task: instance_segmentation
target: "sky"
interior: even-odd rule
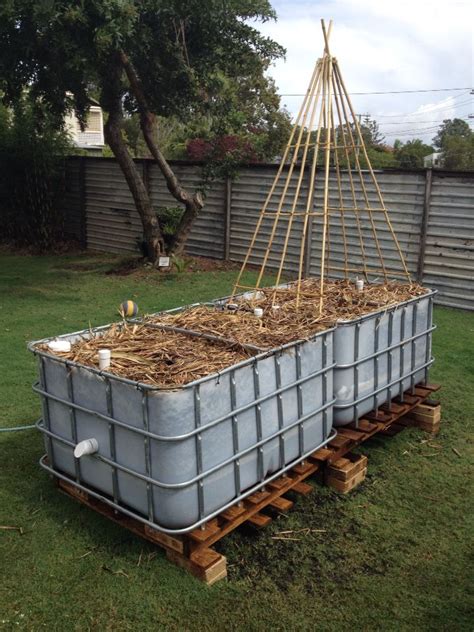
[[[259,29],[285,47],[287,51],[285,60],[279,60],[268,70],[282,95],[282,104],[295,116],[303,97],[284,96],[305,93],[316,59],[322,54],[323,42],[320,19],[333,19],[333,29],[330,42],[331,53],[338,59],[340,69],[349,93],[364,92],[450,88],[466,88],[461,91],[374,95],[353,95],[351,99],[358,114],[369,114],[376,119],[388,143],[393,143],[395,137],[405,141],[415,137],[430,143],[439,125],[444,119],[456,117],[467,119],[469,114],[474,114],[474,96],[469,94],[474,85],[474,2],[457,0],[315,0],[273,0],[272,5],[278,14],[278,20],[257,25]],[[468,121],[473,128],[474,118]]]

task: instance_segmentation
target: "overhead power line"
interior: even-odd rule
[[[472,90],[472,87],[465,87],[461,88],[447,88],[427,89],[407,90],[385,91],[363,92],[350,92],[349,95],[374,95],[397,94],[422,93],[439,92],[447,92]],[[302,97],[306,95],[303,93],[283,93],[279,96],[296,97]]]
[[[441,124],[443,122],[440,120],[432,120],[428,121],[422,120],[418,120],[420,121],[392,121],[379,123],[379,126],[396,125],[407,125],[411,124],[418,125],[422,125],[426,124],[435,123]],[[456,117],[466,121],[469,119],[461,117],[460,117]]]

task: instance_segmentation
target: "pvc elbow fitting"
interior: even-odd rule
[[[99,446],[98,442],[95,438],[92,438],[81,441],[75,446],[74,453],[74,458],[80,458],[85,455],[89,455],[94,453],[98,451]]]

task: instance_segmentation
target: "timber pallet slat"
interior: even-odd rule
[[[66,494],[116,523],[125,527],[137,535],[163,548],[169,560],[186,570],[209,585],[226,577],[226,558],[211,547],[226,535],[245,523],[257,528],[265,528],[272,520],[272,516],[264,513],[264,509],[279,512],[289,511],[295,502],[285,497],[287,493],[307,495],[315,488],[305,480],[319,472],[323,474],[323,480],[332,488],[342,493],[348,493],[364,480],[367,470],[367,456],[351,454],[351,450],[375,435],[392,436],[410,425],[435,433],[439,427],[440,417],[440,403],[430,399],[431,394],[438,390],[440,386],[427,384],[413,388],[414,395],[408,392],[394,399],[389,406],[384,406],[360,419],[355,423],[340,428],[335,438],[325,447],[320,449],[276,479],[267,483],[264,488],[250,495],[224,511],[201,527],[183,535],[173,535],[165,534],[138,520],[122,514],[109,505],[62,479],[56,479],[57,485]]]

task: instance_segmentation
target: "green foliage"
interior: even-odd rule
[[[114,70],[117,65],[117,51],[124,51],[132,62],[139,77],[151,111],[166,118],[175,116],[184,121],[195,120],[198,114],[211,116],[216,133],[225,129],[263,122],[269,129],[271,145],[273,141],[273,117],[278,108],[276,90],[269,90],[270,81],[263,76],[272,61],[283,54],[284,49],[253,26],[253,22],[274,19],[275,14],[268,0],[232,0],[224,3],[220,0],[141,0],[91,0],[86,3],[65,3],[61,0],[51,0],[39,3],[35,0],[11,0],[0,5],[0,46],[3,50],[0,65],[0,89],[4,89],[6,101],[11,101],[28,85],[36,103],[45,103],[59,123],[72,107],[83,122],[87,113],[89,94],[94,93],[106,111],[119,91],[130,115],[137,111],[137,103],[124,77],[117,85]]]
[[[52,249],[63,239],[63,215],[58,203],[64,189],[64,160],[70,149],[69,139],[65,133],[57,130],[55,121],[50,118],[48,110],[44,109],[38,119],[38,106],[33,104],[27,96],[21,96],[12,109],[0,105],[0,171],[2,175],[0,182],[0,234],[3,239],[21,246],[32,246],[41,251]]]
[[[190,267],[193,262],[193,260],[189,258],[180,257],[176,256],[172,256],[171,259],[172,264],[178,273],[181,274],[187,271]]]
[[[184,212],[183,207],[157,207],[156,212],[159,220],[162,233],[165,238],[165,241],[168,241],[175,235]]]
[[[474,170],[474,132],[471,131],[469,135],[461,136],[449,136],[444,139],[443,154],[444,168],[448,169],[465,170]]]
[[[364,140],[366,147],[373,147],[382,146],[384,142],[385,138],[380,132],[378,123],[368,115],[365,115],[362,120],[360,124],[360,128],[361,134]]]
[[[388,146],[367,146],[366,150],[373,169],[393,168],[397,167],[398,163],[393,151]],[[362,152],[360,152],[360,162],[362,169],[367,168],[367,162]]]
[[[435,147],[442,151],[445,150],[448,139],[454,137],[458,137],[468,139],[473,133],[468,123],[461,119],[456,118],[452,119],[445,119],[439,129],[433,140]]]
[[[394,144],[394,153],[400,167],[405,168],[423,168],[424,164],[424,157],[434,152],[433,147],[426,144],[420,139],[414,139],[404,143],[397,139]]]
[[[467,122],[461,119],[456,118],[444,120],[433,140],[434,144],[443,154],[443,166],[447,169],[474,170],[474,133]]]

